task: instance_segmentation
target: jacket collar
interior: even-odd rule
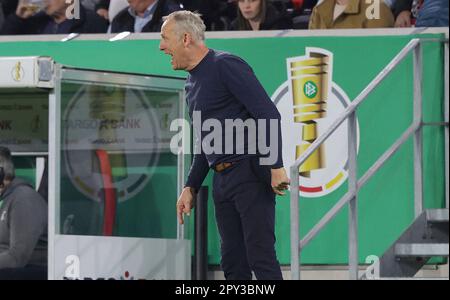
[[[349,0],[349,2],[346,7],[344,11],[344,13],[349,14],[358,14],[360,9],[360,1],[362,0]],[[326,0],[320,5],[323,5],[323,9],[328,12],[331,12],[331,15],[333,15],[334,8],[338,1],[334,0]]]
[[[326,20],[327,24],[327,27],[332,27],[333,22],[334,9],[337,1],[335,0],[326,0],[319,4],[321,7],[322,12],[329,16]],[[360,10],[360,1],[365,1],[363,0],[349,0],[349,2],[342,14],[358,14]]]
[[[16,187],[23,185],[30,186],[31,188],[31,185],[25,181],[19,178],[15,177],[3,192],[0,196],[4,199],[8,197],[14,191]]]
[[[86,20],[86,11],[82,5],[80,5],[80,16],[78,20],[77,18],[71,19],[72,23],[70,27],[70,31],[73,32],[78,32],[74,30],[76,30],[83,25]],[[40,19],[48,19],[46,20],[51,21],[53,20],[51,16],[47,15],[44,11],[40,11],[40,12],[36,14],[33,18]],[[68,19],[67,19],[65,20],[70,20]]]
[[[144,17],[142,18],[146,18],[153,14],[156,8],[158,1],[156,1],[154,2],[148,6],[144,14]],[[128,10],[128,11],[135,19],[138,16],[136,12],[133,8],[129,7]]]
[[[349,0],[349,2],[344,11],[344,13],[349,14],[358,14],[360,11],[360,0]]]

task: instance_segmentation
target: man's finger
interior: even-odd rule
[[[278,195],[284,195],[284,193],[280,191],[277,187],[272,187],[272,188],[275,194],[276,193]]]
[[[179,224],[183,225],[184,223],[183,217],[183,213],[181,212],[177,212],[177,216],[178,218]]]
[[[282,189],[277,189],[278,191],[278,195],[282,195],[281,196],[285,195],[285,194]]]
[[[283,184],[281,184],[276,187],[276,188],[281,191],[286,190],[287,190],[287,189],[289,185]]]
[[[189,216],[190,216],[191,209],[190,205],[185,205],[184,210],[183,208],[183,212]]]
[[[183,210],[181,206],[177,206],[177,217],[180,225],[181,223],[181,225],[184,224],[183,215]]]

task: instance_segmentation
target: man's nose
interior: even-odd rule
[[[165,50],[165,46],[163,42],[161,41],[159,45],[159,47],[160,51],[164,51]]]

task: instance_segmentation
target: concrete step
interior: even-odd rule
[[[429,244],[409,243],[399,243],[395,245],[395,255],[398,257],[421,257],[444,256],[449,256],[449,245],[441,243],[434,244],[430,243]]]
[[[442,223],[449,222],[449,210],[447,209],[429,209],[427,210],[426,211],[426,217],[428,222],[437,223]]]
[[[422,212],[401,235],[385,252],[380,259],[380,277],[385,278],[395,278],[414,277],[422,267],[424,267],[431,257],[449,257],[449,238],[448,209],[430,209]]]

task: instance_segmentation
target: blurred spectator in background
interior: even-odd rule
[[[309,29],[334,29],[357,28],[371,28],[394,27],[394,18],[392,13],[388,6],[382,1],[378,2],[379,4],[378,10],[373,10],[371,6],[377,3],[370,0],[368,4],[365,0],[324,0],[316,5],[310,18]],[[378,16],[375,15],[376,11],[380,12]]]
[[[449,27],[449,0],[393,0],[394,4],[392,8],[396,18],[395,25],[397,27],[410,27],[413,25],[416,27]]]
[[[200,13],[208,30],[226,30],[229,26],[230,20],[235,19],[235,15],[229,20],[225,15],[230,3],[235,0],[175,0],[173,1],[180,5],[180,9],[187,10]],[[111,20],[116,16],[116,7],[121,7],[120,11],[129,5],[127,0],[100,0],[96,6],[95,10],[98,14],[106,19]],[[125,7],[122,3],[126,3]]]
[[[111,22],[118,13],[129,6],[129,4],[127,0],[100,0],[97,4],[94,9],[96,13],[102,17],[110,22]]]
[[[0,6],[0,27],[1,29],[4,19],[3,9],[1,5]]]
[[[18,4],[18,0],[0,0],[0,3],[5,17],[15,12],[16,9]]]
[[[0,0],[0,11],[2,7],[3,9],[4,15],[7,16],[15,12],[19,1],[17,0]],[[81,3],[86,9],[93,10],[95,6],[100,0],[80,0]],[[36,2],[40,1],[41,0],[36,0]],[[75,0],[71,0],[69,1],[73,1]]]
[[[318,1],[319,0],[291,0],[292,2],[292,10],[293,10],[292,14],[293,28],[296,29],[308,29],[309,25],[310,16],[311,16],[313,8],[315,7]]]
[[[111,33],[117,33],[125,31],[134,32],[160,32],[163,21],[161,17],[166,16],[175,11],[181,10],[180,5],[172,0],[128,0],[129,6],[118,13],[111,22]]]
[[[222,30],[226,30],[230,26],[229,22],[235,18],[228,20],[225,15],[228,5],[233,1],[231,0],[178,0],[176,1],[182,5],[182,9],[191,11],[196,12],[200,14],[206,26],[206,31]]]
[[[391,8],[395,18],[395,27],[411,27],[412,23],[412,4],[413,0],[392,0],[393,2]]]
[[[418,2],[422,2],[424,3],[419,3],[420,7],[418,10],[416,25],[416,27],[449,27],[449,0],[424,0]]]
[[[17,6],[18,0],[0,0],[0,32],[5,19],[8,15],[15,12]]]
[[[80,33],[105,33],[107,29],[107,22],[96,14],[80,6],[79,13],[79,18],[76,18],[68,7],[72,5],[64,0],[44,0],[40,2],[34,1],[34,4],[41,6],[36,9],[36,6],[30,6],[30,0],[20,0],[15,13],[9,15],[6,19],[0,32],[2,34],[16,35],[21,34],[57,34]]]
[[[91,11],[94,11],[95,7],[99,1],[100,0],[79,0],[84,7],[85,8]],[[68,1],[75,1],[73,0],[65,0]]]
[[[396,1],[397,0],[383,0],[388,7],[392,9],[393,6]]]
[[[109,21],[109,12],[110,0],[100,0],[96,5],[94,9],[97,14],[105,19]],[[128,2],[125,0],[120,0],[123,2]],[[114,1],[116,0],[112,0]]]
[[[238,5],[237,12],[237,18],[232,22],[231,27],[232,30],[267,30],[290,29],[292,28],[292,19],[284,12],[280,12],[267,0],[237,0]]]
[[[47,204],[43,198],[27,183],[23,180],[15,176],[15,169],[10,150],[0,146],[0,197],[2,200],[0,207],[0,280],[9,279],[47,279]]]

